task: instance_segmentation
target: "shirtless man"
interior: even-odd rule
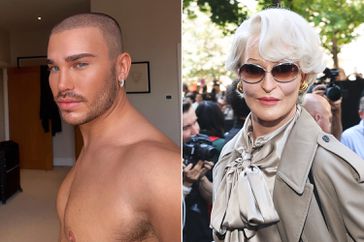
[[[132,63],[129,54],[122,51],[121,32],[118,23],[110,17],[102,14],[82,14],[69,17],[53,28],[48,42],[48,63],[50,71],[49,82],[55,99],[63,119],[73,125],[79,125],[83,138],[84,145],[75,165],[67,175],[59,190],[57,200],[57,209],[60,222],[60,241],[95,242],[134,241],[158,241],[173,242],[181,240],[181,200],[180,196],[181,168],[180,150],[177,146],[147,121],[129,102],[125,92],[124,83]]]

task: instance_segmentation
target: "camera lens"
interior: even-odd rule
[[[327,87],[325,94],[331,101],[336,101],[340,99],[342,95],[341,96],[341,91],[339,87],[336,85],[334,85],[330,87]]]
[[[198,150],[199,158],[202,160],[207,160],[211,161],[217,153],[217,149],[215,148],[211,145],[206,144],[202,143],[199,147]]]

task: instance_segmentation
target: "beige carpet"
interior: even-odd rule
[[[56,242],[58,239],[58,231],[59,227],[56,210],[56,194],[62,180],[70,168],[68,167],[55,167],[52,171],[32,170],[21,170],[21,185],[24,191],[17,193],[7,200],[7,203],[4,205],[0,203],[0,242]]]

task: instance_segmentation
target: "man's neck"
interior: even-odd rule
[[[134,109],[129,102],[125,94],[121,94],[117,96],[117,97],[111,107],[99,116],[93,120],[87,123],[80,125],[80,130],[83,138],[84,148],[95,143],[101,143],[105,140],[115,137],[115,133],[118,133],[121,129],[126,128],[128,120],[128,116],[130,116]]]

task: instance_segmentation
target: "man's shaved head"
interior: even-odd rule
[[[304,107],[311,115],[319,125],[322,129],[324,131],[328,133],[330,133],[332,124],[331,123],[332,115],[331,111],[331,107],[327,99],[320,95],[311,93],[307,93],[304,97],[303,105]]]
[[[98,28],[101,32],[107,43],[109,50],[110,57],[113,59],[119,55],[123,51],[122,40],[122,34],[120,26],[116,20],[110,16],[102,13],[86,13],[74,15],[65,19],[54,27],[51,32],[51,35],[64,31],[78,28],[89,27],[94,27]]]

